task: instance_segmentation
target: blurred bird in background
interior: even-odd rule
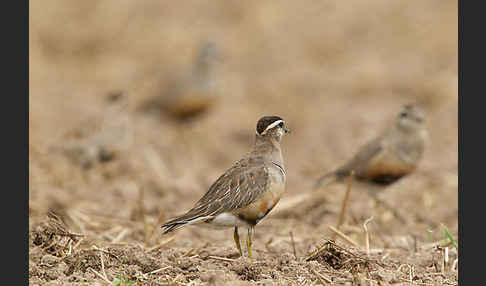
[[[393,211],[396,217],[403,221],[403,218],[390,206],[383,201],[378,199],[377,192],[394,183],[415,171],[423,155],[426,142],[428,139],[428,132],[424,123],[425,119],[425,113],[423,109],[416,105],[409,104],[402,107],[394,123],[386,129],[377,137],[360,148],[357,152],[347,163],[333,171],[326,174],[319,178],[314,186],[314,191],[336,182],[342,182],[351,176],[358,181],[374,186],[366,188],[374,199],[388,208]]]
[[[169,84],[160,94],[144,103],[141,108],[145,111],[154,111],[166,113],[169,117],[179,120],[184,120],[193,118],[206,112],[215,105],[220,97],[218,93],[218,82],[216,72],[217,65],[220,61],[221,57],[219,49],[214,42],[207,41],[202,43],[198,49],[193,61],[192,69],[185,75]]]
[[[422,157],[424,151],[425,143],[428,137],[428,133],[424,125],[425,115],[424,111],[420,107],[413,105],[406,105],[401,109],[395,122],[391,127],[385,130],[382,134],[359,149],[352,159],[342,166],[331,172],[326,174],[320,178],[315,185],[315,188],[320,188],[337,181],[341,181],[351,175],[351,171],[354,171],[355,178],[360,181],[364,181],[380,185],[389,185],[395,182],[414,171]]]
[[[63,134],[61,139],[56,142],[51,146],[50,150],[60,152],[66,156],[70,161],[84,169],[90,169],[98,163],[108,162],[113,160],[123,151],[129,148],[133,141],[133,131],[132,124],[127,111],[128,107],[127,97],[119,92],[112,92],[105,98],[108,105],[102,119],[90,119],[69,131]]]

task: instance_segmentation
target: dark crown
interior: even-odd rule
[[[260,134],[265,131],[265,130],[268,126],[276,121],[280,120],[284,120],[283,119],[277,116],[264,116],[258,121],[256,129],[257,133]]]

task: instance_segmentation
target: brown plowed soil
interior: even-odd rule
[[[142,285],[458,285],[457,250],[445,240],[444,225],[457,240],[458,224],[458,132],[457,1],[357,1],[228,1],[30,1],[29,154],[29,285],[117,285],[116,278]],[[293,131],[281,142],[287,171],[287,192],[273,211],[255,227],[253,260],[238,257],[231,229],[218,231],[191,226],[161,237],[160,223],[189,209],[203,194],[214,180],[252,147],[256,121],[263,115],[280,115]],[[338,229],[356,245],[329,230],[337,224],[346,185],[335,185],[292,206],[292,202],[309,192],[317,177],[348,160],[358,148],[392,122],[402,104],[417,103],[424,107],[431,139],[417,171],[388,188],[379,196],[405,218],[404,223],[368,196],[363,185],[353,184],[344,223]],[[191,68],[191,59],[201,41],[215,41],[222,54],[216,91],[220,97],[207,112],[181,123],[163,113],[146,112],[140,107],[151,98],[162,95],[171,82]],[[367,224],[370,254],[366,253],[364,222],[372,218]],[[243,240],[247,234],[239,230]]]

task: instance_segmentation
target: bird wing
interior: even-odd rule
[[[200,218],[211,218],[219,214],[244,207],[255,201],[260,195],[264,193],[270,180],[270,175],[268,169],[263,160],[253,159],[242,159],[236,163],[233,167],[228,170],[214,182],[202,198],[196,203],[194,207],[185,214],[174,219],[166,223],[165,225],[188,222]]]
[[[347,163],[333,171],[326,173],[318,179],[314,185],[314,191],[337,181],[339,181],[351,175],[351,171],[355,171],[355,176],[359,178],[366,170],[368,164],[384,150],[383,140],[383,136],[380,136],[369,142],[361,147],[358,151]]]
[[[362,146],[351,160],[343,166],[337,169],[336,173],[338,177],[344,177],[349,175],[353,169],[355,171],[355,175],[359,177],[373,159],[375,157],[380,154],[380,152],[384,150],[383,141],[381,136],[375,139]]]

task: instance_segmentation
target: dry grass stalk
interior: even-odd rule
[[[111,282],[105,277],[101,274],[95,270],[91,268],[88,268],[93,271],[93,273],[102,279],[110,285],[111,285]]]
[[[103,275],[105,275],[103,276],[107,278],[105,279],[109,281],[108,277],[105,270],[104,262],[103,257],[103,253],[100,253],[101,266]]]
[[[111,242],[112,243],[117,243],[121,241],[121,239],[122,239],[127,235],[125,234],[129,233],[129,229],[127,228],[123,228],[125,229],[122,229],[119,233]]]
[[[219,260],[230,262],[232,262],[236,261],[235,259],[231,259],[222,257],[214,256],[208,256],[209,258]]]
[[[149,252],[159,249],[164,246],[170,242],[175,239],[175,236],[172,236],[164,240],[160,243],[157,245],[146,250],[148,252]]]
[[[448,266],[449,262],[449,254],[448,247],[445,247],[444,250],[444,268],[446,268]]]
[[[341,237],[343,240],[354,246],[358,248],[361,246],[348,236],[331,226],[328,226],[328,229],[332,231],[333,233],[337,234],[337,236]]]
[[[189,257],[198,256],[200,254],[201,250],[209,246],[210,243],[208,242],[204,244],[204,245],[197,248],[192,248],[180,257]]]
[[[318,272],[314,269],[311,269],[312,273],[316,275],[320,282],[324,285],[326,285],[326,283],[328,283],[332,285],[332,280],[328,278],[324,275]]]
[[[415,278],[415,267],[412,265],[410,268],[409,277],[409,278],[411,282],[414,276]]]
[[[424,245],[422,247],[423,250],[428,250],[438,247],[436,246],[442,247],[446,247],[451,245],[451,244],[450,240],[446,238],[435,242]]]
[[[373,217],[369,217],[364,223],[363,226],[365,233],[365,246],[367,257],[371,256],[370,255],[369,235],[368,228],[367,229],[367,224],[373,220]]]
[[[443,254],[441,262],[441,273],[445,274],[446,264],[446,260],[447,258],[448,261],[448,257],[446,258],[446,255],[448,256],[448,251],[446,251],[447,247],[442,249],[442,254]]]
[[[67,212],[67,214],[72,221],[78,228],[82,233],[86,233],[86,230],[85,223],[82,222],[83,219],[80,216],[78,212],[79,211],[72,210]]]
[[[148,239],[149,239],[150,242],[152,239],[152,238],[156,232],[157,228],[158,230],[159,225],[161,225],[164,220],[165,216],[163,212],[164,211],[159,210],[159,215],[153,227]]]
[[[453,262],[451,267],[451,271],[455,271],[458,269],[456,268],[458,263],[458,258],[456,258]]]
[[[389,256],[390,256],[391,252],[390,252],[386,253],[386,254],[382,256],[380,260],[383,261]]]
[[[297,255],[296,251],[294,237],[293,238],[293,233],[294,232],[290,231],[290,235],[292,247],[294,255],[294,256],[297,260]]]
[[[83,238],[81,238],[73,247],[73,249],[75,249],[80,245],[83,240]]]
[[[299,194],[281,201],[277,206],[273,215],[274,216],[279,213],[282,212],[292,209],[296,206],[300,205],[303,202],[312,198],[315,198],[313,193],[305,193],[303,194]]]
[[[73,248],[72,245],[72,240],[70,240],[69,243],[69,249],[67,255],[68,256],[70,256],[72,253]]]
[[[99,248],[95,245],[92,245],[92,248],[95,250],[99,251],[108,255],[118,260],[119,262],[120,260],[121,259],[117,256],[105,250]]]
[[[410,282],[410,281],[406,279],[401,278],[398,280],[405,282],[411,283],[412,285],[416,285],[431,286],[436,286],[437,284],[428,283],[424,283]]]
[[[197,248],[192,248],[189,250],[180,257],[187,257],[193,254],[196,249]]]
[[[150,272],[144,273],[144,275],[153,274],[155,274],[170,268],[172,266],[168,266],[164,267],[154,270]]]
[[[139,194],[138,205],[139,213],[141,217],[144,227],[145,240],[144,241],[145,245],[148,245],[150,236],[151,236],[151,229],[147,221],[146,214],[146,212],[144,204],[144,195],[145,195],[143,186],[142,188],[141,186],[139,189]]]
[[[179,285],[182,283],[178,281],[183,277],[183,275],[179,273],[176,277],[171,280],[170,277],[167,277],[167,284],[161,284],[164,285]]]
[[[346,210],[347,204],[349,200],[350,193],[352,184],[354,180],[354,170],[352,170],[350,175],[348,179],[346,192],[342,204],[340,213],[336,227],[336,229],[339,229],[343,223]],[[335,240],[337,234],[335,233],[332,239]]]
[[[412,272],[413,270],[411,265],[407,264],[403,264],[398,267],[397,271],[400,272],[402,267],[408,267],[408,270],[409,280],[402,279],[405,281],[411,283],[413,283],[412,279],[413,277]]]

